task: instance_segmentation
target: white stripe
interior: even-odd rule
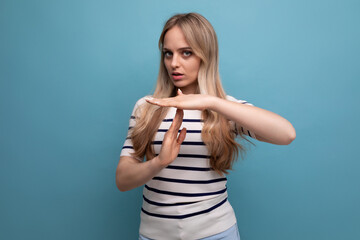
[[[154,205],[147,203],[144,199],[143,204],[143,209],[147,211],[153,213],[165,215],[184,215],[194,213],[210,208],[219,203],[226,198],[227,198],[227,193],[225,192],[209,199],[205,202],[203,201],[187,205],[169,206],[163,207]]]

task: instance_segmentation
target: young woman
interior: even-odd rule
[[[225,94],[220,81],[218,66],[218,46],[216,34],[210,23],[198,13],[176,14],[166,22],[159,40],[159,47],[161,51],[160,69],[154,94],[140,99],[135,105],[130,121],[128,136],[124,143],[116,173],[116,184],[120,191],[127,191],[145,184],[143,192],[143,205],[141,211],[140,239],[240,239],[233,209],[227,199],[226,176],[239,152],[244,153],[244,147],[235,141],[236,135],[246,140],[246,136],[265,142],[282,145],[290,144],[295,138],[296,134],[292,124],[279,115],[252,105],[244,100],[238,100]]]

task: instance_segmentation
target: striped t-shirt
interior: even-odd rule
[[[186,133],[186,137],[181,146],[177,158],[168,166],[159,172],[159,174],[145,184],[143,191],[143,202],[141,213],[140,234],[151,239],[164,239],[168,240],[177,239],[199,239],[219,233],[226,230],[236,223],[235,213],[227,199],[226,177],[220,175],[210,168],[210,159],[209,152],[201,137],[201,132],[203,124],[201,117],[201,111],[197,110],[184,110],[183,120],[180,130],[185,127],[187,129]],[[159,154],[164,136],[171,124],[176,112],[176,108],[169,108],[167,115],[162,121],[158,130],[152,143],[154,148],[155,154]],[[146,103],[144,97],[137,101],[130,119],[128,135],[123,146],[120,156],[130,156],[134,151],[130,137],[131,129],[136,125],[136,109],[142,104]],[[254,133],[232,122],[231,123],[235,131],[242,131],[242,133],[255,139]],[[243,100],[237,100],[231,96],[227,96],[228,100],[235,101],[244,104],[253,105]]]

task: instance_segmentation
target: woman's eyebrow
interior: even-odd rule
[[[183,47],[178,49],[179,50],[187,50],[187,49],[191,50],[191,47]],[[171,50],[169,49],[164,47],[163,50]]]

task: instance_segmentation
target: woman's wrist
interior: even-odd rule
[[[152,169],[153,169],[154,172],[158,172],[164,168],[167,167],[163,164],[162,163],[158,156],[157,156],[152,159],[150,161],[151,165],[150,163]]]
[[[220,104],[222,99],[218,97],[210,95],[207,96],[209,96],[208,99],[207,108],[208,110],[217,111],[217,108]]]

